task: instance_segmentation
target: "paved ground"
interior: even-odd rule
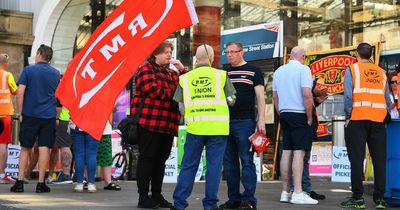
[[[123,210],[128,210],[136,209],[138,195],[137,193],[136,182],[128,181],[122,181],[118,183],[122,186],[122,191],[116,192],[112,192],[99,189],[97,193],[77,193],[73,192],[73,185],[51,185],[52,193],[38,194],[34,192],[36,183],[25,185],[25,193],[18,194],[9,192],[10,184],[4,184],[0,185],[0,210],[5,209],[26,209],[39,210],[56,209],[89,210],[93,209],[98,210],[110,210],[114,209]],[[332,183],[328,180],[320,179],[313,182],[314,187],[317,192],[327,195],[327,199],[314,206],[310,205],[296,205],[279,203],[279,199],[281,190],[281,183],[277,181],[259,183],[257,186],[258,209],[262,210],[289,209],[303,210],[320,209],[341,209],[338,204],[350,195],[349,184],[337,183]],[[202,210],[201,200],[204,192],[204,183],[196,183],[192,195],[188,200],[189,204],[188,210]],[[164,194],[167,199],[171,199],[175,184],[164,184]],[[223,181],[220,186],[220,194],[219,192],[220,203],[226,201],[226,185]],[[367,209],[374,209],[371,196],[366,196]],[[97,183],[98,189],[103,184]],[[400,209],[391,207],[390,209]]]

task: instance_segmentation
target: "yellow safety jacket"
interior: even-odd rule
[[[14,114],[14,110],[11,98],[11,94],[14,94],[16,90],[16,86],[12,74],[2,69],[0,69],[0,116],[7,116],[12,115]],[[12,84],[13,87],[10,86],[10,80]]]
[[[187,131],[192,134],[197,135],[229,135],[229,111],[224,90],[224,87],[227,79],[227,75],[225,71],[215,69],[208,66],[204,66],[195,69],[181,76],[180,77],[179,83],[183,90],[183,100],[185,108],[185,121],[187,125]]]
[[[70,119],[69,111],[65,108],[63,106],[62,108],[59,115],[59,119],[63,121],[69,121]]]
[[[351,65],[350,67],[352,75],[353,83],[353,106],[351,116],[351,120],[368,120],[376,122],[383,122],[387,113],[387,109],[386,104],[385,95],[387,80],[387,78],[384,70],[374,64],[370,63],[357,62],[357,63]]]

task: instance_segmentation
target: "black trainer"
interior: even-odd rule
[[[314,191],[310,191],[309,193],[308,191],[309,196],[314,199],[317,200],[324,200],[326,198],[325,195],[319,194]]]
[[[172,203],[168,201],[164,198],[162,194],[158,194],[156,195],[152,195],[151,199],[152,198],[155,201],[159,203],[159,207],[162,208],[169,208],[173,207]]]
[[[378,209],[386,209],[387,205],[386,201],[385,200],[381,198],[382,199],[377,199],[375,202],[375,208]]]
[[[43,182],[43,183],[38,182],[36,188],[36,193],[44,193],[49,192],[51,191],[49,187]]]
[[[159,203],[151,198],[150,198],[147,196],[143,197],[140,197],[139,200],[137,207],[138,208],[153,209],[157,209],[160,205]]]
[[[11,192],[24,192],[24,181],[22,180],[16,180],[16,181],[12,187],[10,189]]]
[[[223,210],[224,209],[238,209],[240,205],[240,202],[236,202],[228,200],[228,201],[223,204],[219,206],[219,209]]]
[[[363,198],[358,198],[350,197],[349,199],[341,203],[341,207],[346,208],[365,209],[366,207],[365,202]]]
[[[249,201],[243,201],[240,205],[238,209],[241,210],[255,210],[257,209],[256,204],[253,203]]]

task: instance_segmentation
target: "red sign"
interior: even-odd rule
[[[192,0],[125,0],[95,31],[86,45],[73,59],[69,65],[56,93],[61,103],[70,110],[71,119],[77,126],[95,138],[100,139],[107,121],[114,106],[115,101],[119,94],[136,70],[158,45],[175,31],[192,25],[198,22]]]

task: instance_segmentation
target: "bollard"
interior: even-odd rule
[[[18,145],[19,143],[19,135],[20,125],[19,116],[21,116],[17,113],[15,113],[12,118],[12,144],[14,145]]]
[[[345,116],[333,116],[332,121],[332,145],[335,146],[345,146],[345,143],[344,128],[346,120]]]

